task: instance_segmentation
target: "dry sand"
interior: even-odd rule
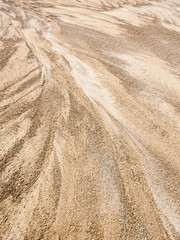
[[[180,240],[180,1],[170,0],[157,1],[143,0],[0,0],[0,7],[0,165],[1,175],[0,186],[0,240],[6,240],[161,240]]]

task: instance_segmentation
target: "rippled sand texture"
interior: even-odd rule
[[[180,239],[180,32],[180,1],[118,0],[0,0],[0,69],[0,147],[1,151],[0,230],[0,240],[99,240],[155,240]]]

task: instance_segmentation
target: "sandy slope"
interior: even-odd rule
[[[0,150],[1,189],[0,194],[0,239],[5,240],[117,240],[121,239],[128,240],[155,240],[180,239],[180,32],[180,1],[119,0],[0,0],[0,7]]]

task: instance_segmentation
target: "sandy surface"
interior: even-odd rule
[[[180,240],[180,1],[170,0],[155,1],[145,0],[0,0],[0,167],[1,173],[0,188],[0,240],[6,240],[161,240]]]

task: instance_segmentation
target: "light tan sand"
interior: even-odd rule
[[[180,1],[119,0],[0,0],[0,145],[1,169],[0,194],[0,239],[5,240],[156,240],[180,240]]]

